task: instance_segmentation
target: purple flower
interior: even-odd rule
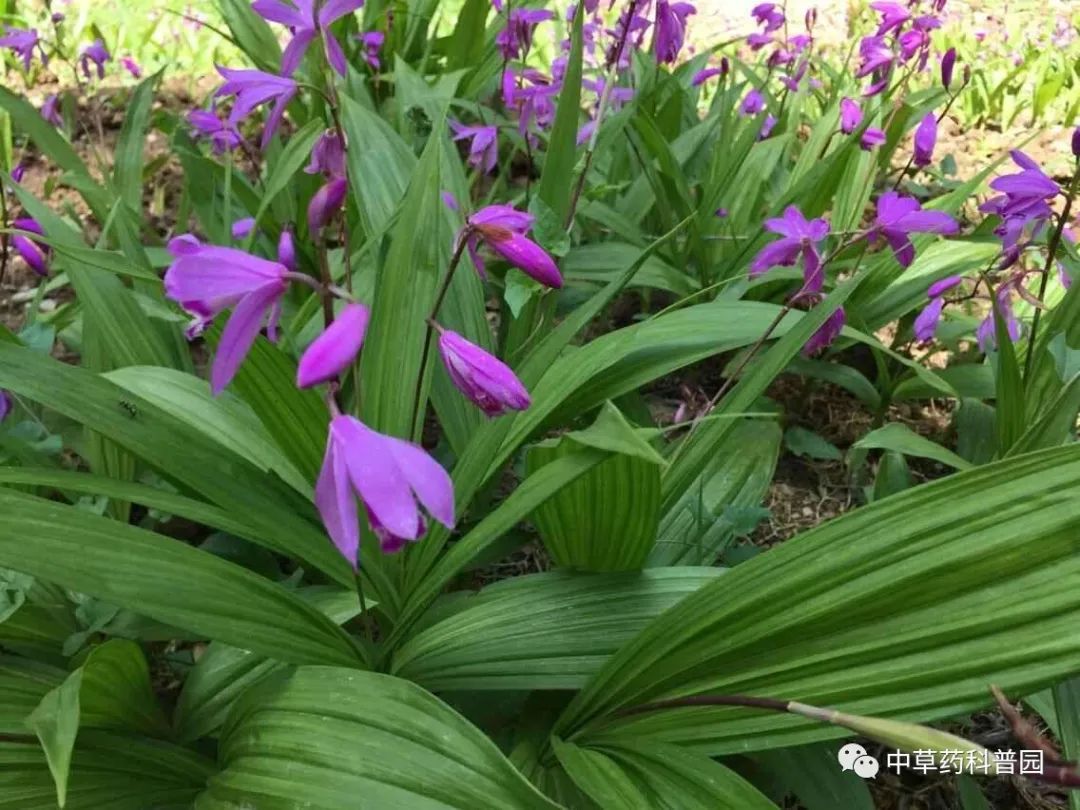
[[[940,319],[945,301],[944,294],[958,285],[962,282],[962,276],[953,275],[936,282],[929,287],[927,292],[930,302],[920,313],[916,318],[913,325],[914,334],[917,340],[923,343],[931,341],[935,335]]]
[[[250,235],[254,229],[256,222],[255,218],[250,217],[238,220],[232,224],[231,231],[232,238],[235,240],[240,240],[244,239]]]
[[[765,221],[764,229],[784,237],[767,245],[759,252],[750,265],[750,276],[755,277],[775,266],[794,266],[802,257],[804,268],[804,293],[815,293],[821,290],[823,282],[819,244],[829,235],[829,224],[823,219],[807,220],[798,208],[793,205],[786,208],[782,218],[772,218]]]
[[[777,122],[777,118],[770,113],[768,113],[762,123],[762,125],[758,135],[758,140],[764,140],[770,136]]]
[[[758,51],[769,45],[773,42],[773,36],[769,34],[756,32],[747,36],[746,40],[748,44],[753,51]]]
[[[439,348],[449,376],[457,388],[489,417],[498,416],[510,410],[524,410],[529,407],[531,401],[528,392],[510,368],[493,356],[456,333],[440,328]]]
[[[344,203],[348,189],[348,184],[346,178],[340,177],[331,179],[319,189],[311,199],[308,209],[308,218],[309,232],[314,236],[332,220]]]
[[[26,169],[26,164],[19,162],[11,171],[10,176],[13,183],[18,184],[22,182]]]
[[[990,184],[991,188],[1003,194],[984,203],[981,209],[987,212],[996,213],[1004,219],[1018,217],[1027,220],[1049,218],[1051,211],[1047,202],[1061,192],[1056,182],[1044,173],[1036,162],[1019,150],[1012,150],[1010,154],[1014,162],[1021,168],[1021,172],[996,178]]]
[[[747,94],[742,103],[740,109],[740,114],[746,116],[755,115],[765,109],[765,101],[761,92],[756,89],[751,89]]]
[[[495,166],[498,158],[497,129],[495,125],[481,126],[466,126],[451,119],[448,123],[454,132],[453,141],[471,139],[468,163],[484,173],[490,173]]]
[[[656,15],[654,29],[654,46],[657,63],[675,63],[684,43],[686,34],[686,18],[691,14],[696,13],[696,8],[688,2],[670,3],[666,0],[656,0]]]
[[[943,56],[941,60],[941,81],[944,88],[948,90],[951,84],[957,55],[955,48],[949,48]]]
[[[305,173],[313,175],[322,174],[329,178],[346,176],[346,156],[344,146],[336,130],[326,130],[313,147],[309,164],[304,169]]]
[[[12,236],[12,244],[17,253],[21,256],[31,270],[41,276],[48,275],[48,258],[50,250],[47,245],[24,235],[16,234]],[[44,232],[42,228],[33,218],[17,218],[12,223],[14,229],[43,236]]]
[[[1012,286],[1014,282],[1010,281],[1000,285],[997,291],[997,306],[1006,327],[1006,332],[1012,342],[1018,341],[1022,333],[1021,325],[1014,312],[1012,304]],[[980,324],[976,331],[976,339],[981,349],[985,352],[998,346],[995,319],[992,312]]]
[[[408,541],[417,541],[426,531],[426,521],[419,507],[423,507],[433,518],[449,528],[454,526],[454,494],[450,475],[419,446],[372,430],[351,415],[338,415],[331,421],[325,457],[315,490],[315,502],[328,532],[335,545],[352,566],[357,568],[360,537],[356,496],[363,502],[370,525],[384,553],[400,551]]]
[[[36,29],[21,29],[5,25],[5,34],[0,37],[0,48],[7,48],[13,51],[16,57],[22,60],[24,70],[29,71],[32,61],[34,50],[37,49],[40,55],[44,66],[48,65],[48,58],[41,43],[40,38]]]
[[[751,10],[751,14],[759,25],[764,26],[766,32],[774,31],[783,27],[785,20],[785,16],[775,3],[767,2],[756,5]]]
[[[834,342],[841,332],[846,322],[845,310],[841,307],[830,315],[823,325],[812,335],[802,349],[802,354],[809,357],[822,351]]]
[[[0,422],[3,422],[10,413],[13,407],[11,397],[7,391],[0,389]]]
[[[363,343],[370,316],[369,308],[361,303],[351,303],[343,309],[333,322],[310,345],[300,359],[297,375],[297,387],[308,388],[328,381],[338,376],[351,365],[359,353]]]
[[[862,121],[863,115],[862,111],[857,102],[849,98],[845,97],[840,101],[840,125],[842,133],[847,134],[851,134],[858,128]]]
[[[213,110],[199,110],[191,110],[186,117],[187,122],[195,131],[197,136],[209,138],[212,144],[214,153],[219,155],[237,148],[242,142],[241,136],[235,126],[222,121]]]
[[[265,102],[274,101],[274,106],[266,120],[260,147],[265,150],[279,125],[287,106],[298,92],[298,86],[293,80],[252,69],[232,69],[218,66],[218,71],[227,81],[215,92],[215,96],[224,96],[235,95],[235,101],[227,123],[234,127],[257,106]]]
[[[529,84],[516,88],[513,83],[513,74],[508,70],[504,76],[503,91],[505,100],[509,89],[509,100],[507,106],[517,106],[519,114],[519,130],[524,137],[534,121],[541,128],[545,128],[551,124],[555,113],[554,99],[560,91],[560,86],[552,83],[550,79],[538,71],[526,68],[521,75]],[[509,86],[505,77],[510,76]]]
[[[496,43],[504,59],[516,59],[531,48],[534,32],[539,23],[556,18],[554,12],[544,9],[512,8],[507,25],[496,35]]]
[[[277,252],[278,262],[285,267],[290,272],[296,272],[296,258],[295,247],[291,230],[287,228],[282,230],[279,240]]]
[[[860,146],[865,151],[870,151],[886,142],[887,138],[885,133],[881,129],[873,127],[868,127],[863,133],[860,140]]]
[[[699,86],[711,78],[718,76],[724,76],[727,72],[723,66],[718,67],[712,67],[701,70],[694,74],[691,84],[695,87]]]
[[[872,73],[881,74],[886,73],[893,63],[895,57],[892,49],[883,37],[879,36],[863,37],[860,43],[860,65],[855,78],[861,78]]]
[[[468,218],[463,232],[469,253],[478,272],[485,278],[485,266],[478,253],[478,246],[481,241],[508,262],[544,285],[554,288],[561,288],[563,280],[553,260],[542,248],[524,235],[532,226],[534,219],[532,215],[504,205],[490,205],[478,211]]]
[[[329,0],[320,4],[317,19],[315,12],[316,0],[295,0],[295,6],[280,0],[255,0],[251,7],[264,19],[285,25],[291,30],[293,36],[282,55],[281,74],[287,78],[296,71],[308,47],[317,36],[321,37],[327,61],[340,76],[346,76],[348,64],[340,45],[328,29],[333,23],[360,8],[364,0]]]
[[[917,128],[914,137],[914,166],[923,167],[931,164],[937,137],[937,118],[932,112],[926,114]]]
[[[87,80],[91,79],[90,63],[94,64],[98,80],[103,79],[105,75],[105,64],[111,57],[102,40],[97,38],[92,44],[84,48],[79,58],[81,70]]]
[[[877,203],[876,218],[869,234],[870,238],[883,237],[890,246],[902,267],[909,267],[915,256],[915,249],[908,236],[912,233],[933,233],[949,235],[959,232],[959,226],[949,215],[938,211],[924,211],[915,198],[902,196],[892,190],[881,195]]]
[[[898,2],[890,2],[886,0],[877,0],[879,1],[870,3],[870,7],[881,14],[881,20],[876,35],[881,36],[891,31],[896,32],[910,19],[911,15],[908,9]]]
[[[202,244],[193,235],[182,235],[171,240],[167,248],[175,258],[163,277],[166,294],[195,317],[187,332],[189,338],[198,335],[217,314],[230,307],[235,308],[222,333],[211,371],[211,389],[216,396],[228,385],[254,342],[269,313],[268,336],[275,339],[281,299],[287,289],[286,267],[282,264],[253,256],[241,250]]]
[[[370,67],[376,70],[381,68],[379,53],[385,40],[385,34],[380,31],[371,31],[357,35],[357,39],[361,42],[363,49],[363,57]]]
[[[47,96],[41,108],[40,112],[44,120],[56,127],[62,127],[64,122],[59,109],[59,97],[55,94],[51,94]]]
[[[1075,157],[1080,158],[1080,127],[1076,127],[1072,133],[1071,144],[1071,151]]]
[[[131,75],[136,80],[141,79],[143,72],[141,67],[132,57],[126,56],[120,59],[121,64]]]

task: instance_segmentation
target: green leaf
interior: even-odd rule
[[[201,635],[292,662],[330,662],[361,666],[360,654],[353,641],[330,620],[279,586],[242,568],[168,538],[68,507],[0,488],[0,506],[6,518],[0,524],[0,564]],[[34,536],[34,546],[27,547],[25,537]]]
[[[2,653],[0,657],[0,734],[20,734],[26,731],[25,721],[46,695],[63,682],[68,673],[62,669],[30,659]]]
[[[194,752],[163,742],[109,732],[86,730],[80,734],[72,757],[66,807],[72,810],[145,810],[150,806],[158,810],[183,810],[191,807],[192,801],[214,771],[214,765]],[[4,742],[0,744],[0,810],[56,810],[56,791],[44,756],[36,743]]]
[[[579,689],[603,662],[650,620],[723,573],[723,569],[686,567],[603,574],[556,572],[518,577],[487,587],[479,594],[464,600],[457,611],[417,633],[398,650],[393,660],[393,673],[433,690],[472,689]]]
[[[277,73],[280,66],[281,50],[274,32],[267,22],[254,11],[246,0],[214,0],[218,10],[233,36],[236,43],[261,70]]]
[[[338,810],[359,801],[372,807],[447,808],[555,808],[510,764],[491,740],[438,699],[414,684],[386,675],[329,667],[302,667],[291,674],[265,681],[247,693],[235,707],[221,738],[220,757],[223,767],[193,806],[198,810],[223,810],[245,805],[267,810],[303,805],[314,810]],[[281,762],[290,762],[287,773],[281,771]]]
[[[1003,315],[998,307],[994,305],[993,310],[997,348],[994,358],[998,447],[999,455],[1004,456],[1017,442],[1025,431],[1025,391],[1020,366]]]
[[[539,195],[532,198],[529,204],[529,211],[535,218],[533,229],[533,235],[538,244],[553,256],[562,257],[568,253],[571,245],[569,233],[555,212]]]
[[[170,478],[199,493],[230,514],[234,520],[243,520],[261,535],[264,545],[304,558],[345,586],[353,586],[353,572],[314,522],[314,511],[310,504],[274,477],[260,472],[257,468],[142,398],[98,375],[64,364],[9,343],[0,343],[0,386],[53,409],[105,435]]]
[[[160,74],[155,74],[140,82],[131,96],[124,110],[123,124],[114,154],[113,182],[121,200],[140,221],[142,206],[144,142],[154,99],[154,93]]]
[[[516,268],[511,268],[505,276],[503,297],[513,317],[518,318],[526,305],[536,296],[542,293],[544,288],[540,283]]]
[[[113,728],[158,735],[167,728],[164,717],[153,693],[146,661],[137,644],[115,638],[92,650],[84,663],[44,697],[27,719],[27,725],[39,738],[56,785],[58,805],[65,807],[70,766],[77,735],[81,727]]]
[[[321,120],[313,119],[291,135],[274,164],[263,186],[263,192],[255,218],[257,228],[264,222],[264,215],[276,198],[292,184],[294,176],[308,161],[315,143],[326,130]]]
[[[691,565],[711,565],[737,532],[732,519],[739,517],[738,510],[759,508],[771,482],[779,454],[782,432],[777,424],[751,420],[742,420],[721,443],[714,458],[702,473],[662,517],[657,540],[648,560],[648,566]]]
[[[545,546],[560,567],[586,571],[629,571],[641,568],[655,542],[659,518],[661,470],[665,461],[633,429],[613,405],[607,403],[596,423],[589,430],[564,435],[560,439],[535,446],[528,452],[526,468],[528,475],[557,459],[580,451],[582,444],[611,452],[609,458],[541,504],[533,516]]]
[[[1080,678],[1072,677],[1053,686],[1053,703],[1058,722],[1057,735],[1060,741],[1065,759],[1074,762],[1080,754]],[[1069,795],[1070,810],[1078,810],[1080,806],[1080,794],[1070,790]]]
[[[465,0],[447,47],[450,69],[457,69],[473,66],[480,62],[484,54],[486,19],[491,7],[488,0]]]
[[[442,187],[442,139],[436,136],[430,139],[402,202],[392,234],[390,247],[380,269],[366,339],[370,344],[384,347],[383,351],[362,353],[361,374],[364,393],[362,405],[365,420],[372,428],[395,436],[412,438],[418,428],[413,421],[417,386],[426,392],[431,368],[421,369],[421,359],[432,330],[426,322],[440,282],[445,272],[452,235],[445,226],[444,207],[440,194]],[[419,401],[426,401],[423,392]]]
[[[889,450],[911,456],[931,459],[958,470],[971,469],[972,464],[960,456],[935,442],[917,434],[904,423],[894,422],[872,431],[864,436],[855,443],[854,447]]]
[[[38,149],[65,172],[88,176],[88,170],[71,145],[56,127],[44,120],[40,114],[27,100],[4,87],[0,87],[0,107],[10,115],[17,131],[24,133],[32,140]]]
[[[762,765],[776,781],[792,791],[806,810],[875,810],[875,806],[866,782],[851,771],[843,771],[838,765],[837,754],[833,747],[825,744],[791,747],[759,752],[752,758]]]
[[[1024,695],[1080,668],[1080,597],[1070,583],[1080,572],[1074,539],[1080,524],[1080,506],[1072,495],[1080,482],[1080,447],[1073,446],[1025,455],[941,479],[858,509],[752,558],[666,612],[615,655],[569,705],[553,731],[564,739],[595,745],[602,740],[651,739],[680,743],[711,755],[762,750],[835,737],[844,732],[786,715],[729,707],[702,707],[645,713],[620,720],[611,716],[621,708],[684,695],[737,693],[798,700],[853,713],[921,722],[961,714],[988,703],[987,683]]]
[[[789,451],[796,455],[813,459],[834,461],[841,460],[843,456],[839,449],[816,433],[796,425],[787,429],[784,433],[784,444]]]

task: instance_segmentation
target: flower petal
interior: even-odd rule
[[[414,539],[419,536],[422,526],[420,514],[408,482],[394,458],[388,444],[388,437],[372,430],[353,417],[342,417],[343,421],[335,420],[333,429],[339,436],[351,482],[365,504],[381,526],[395,536],[407,539]]]
[[[360,537],[355,497],[351,488],[347,468],[331,433],[328,439],[326,452],[314,494],[314,500],[327,531],[336,547],[355,569],[357,568]]]
[[[445,469],[420,447],[406,441],[392,437],[384,437],[399,469],[420,502],[434,518],[448,528],[453,528],[455,521],[455,507],[452,481]]]
[[[297,387],[306,388],[326,382],[340,374],[352,364],[361,349],[370,316],[370,310],[360,302],[346,306],[330,326],[309,346],[302,356],[298,367],[297,378]]]
[[[267,311],[278,297],[284,293],[287,285],[283,280],[268,284],[248,294],[239,302],[222,333],[211,371],[211,392],[216,396],[229,384],[258,335]]]

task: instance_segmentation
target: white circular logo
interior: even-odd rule
[[[837,757],[843,771],[853,770],[854,763],[859,758],[867,755],[867,751],[860,745],[856,743],[848,743],[839,750]]]
[[[855,760],[853,767],[854,772],[860,777],[866,779],[875,778],[879,770],[879,764],[875,757],[868,755],[864,755]]]

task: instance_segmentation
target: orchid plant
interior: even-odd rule
[[[161,81],[104,36],[64,50],[61,19],[16,20],[0,38],[27,86],[64,64],[75,87],[34,101],[0,87],[0,110],[15,134],[0,158],[0,286],[18,271],[33,288],[20,331],[0,330],[0,808],[290,807],[779,808],[790,793],[811,807],[824,790],[870,808],[871,791],[835,768],[839,737],[890,750],[992,752],[937,725],[997,703],[1019,739],[1045,752],[1042,782],[1073,788],[1080,659],[1076,417],[1080,409],[1077,255],[1071,229],[1080,165],[1080,133],[1066,177],[1018,147],[971,178],[951,179],[940,132],[970,88],[974,66],[943,45],[946,0],[870,3],[847,65],[822,45],[817,12],[789,20],[784,3],[757,3],[739,39],[694,49],[692,2],[584,0],[559,9],[513,0],[409,3],[351,0],[216,0],[221,31],[245,58],[218,66],[214,89],[184,110],[153,109]],[[852,512],[763,551],[739,540],[752,533],[785,439],[770,387],[782,373],[843,386],[864,404],[874,423],[844,459],[860,504]],[[94,136],[73,99],[121,83],[126,117],[112,159],[89,168],[72,144]],[[955,450],[896,421],[894,403],[923,400],[955,405]],[[705,388],[661,402],[659,380],[717,356]],[[170,162],[180,173],[165,223],[147,216],[145,191]],[[1003,695],[1024,699],[1055,731],[1064,751],[1032,731]],[[910,467],[927,458],[957,472],[913,486]],[[41,194],[27,175],[46,160],[59,171]],[[516,556],[544,562],[508,578],[497,563]],[[168,142],[169,161],[146,160],[148,133]]]

